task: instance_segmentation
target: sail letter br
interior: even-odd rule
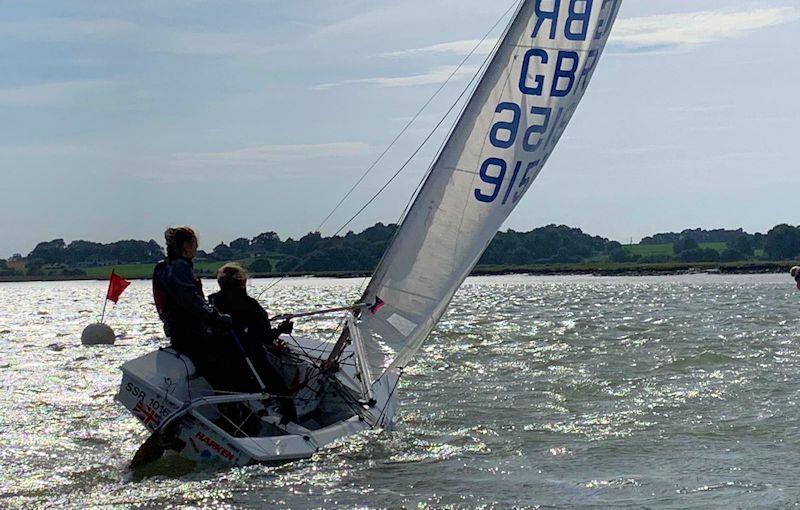
[[[609,26],[618,9],[621,0],[536,0],[534,10],[537,19],[530,37],[534,39],[542,39],[541,34],[543,30],[549,40],[557,40],[560,36],[569,41],[585,41],[590,34],[592,12],[596,4],[600,4],[600,15],[596,24],[597,29],[594,35],[595,39],[603,38],[605,28]]]
[[[363,314],[357,326],[365,342],[386,343],[396,354],[380,349],[371,349],[379,355],[369,361],[377,377],[387,370],[403,366],[411,360],[444,312],[457,289],[470,272],[495,234],[542,170],[572,118],[597,66],[621,5],[621,0],[523,0],[463,112],[442,149],[365,292],[362,302],[372,303],[378,295],[386,304],[381,314]],[[407,320],[407,327],[398,328],[386,319],[396,315]]]

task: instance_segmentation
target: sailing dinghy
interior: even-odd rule
[[[270,394],[219,395],[196,373],[190,360],[170,349],[161,349],[122,365],[122,383],[117,398],[147,429],[170,438],[166,447],[190,459],[239,466],[253,463],[305,459],[334,441],[373,428],[391,428],[395,423],[398,385],[404,367],[410,363],[447,308],[456,291],[474,267],[486,247],[547,162],[585,92],[605,46],[622,0],[523,0],[519,6],[485,66],[479,81],[423,182],[358,304],[345,312],[344,330],[335,345],[311,338],[283,338],[289,349],[275,361],[292,390],[299,417],[296,422],[284,423]]]

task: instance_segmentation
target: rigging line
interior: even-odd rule
[[[350,390],[342,385],[341,381],[335,378],[332,378],[330,387],[350,409],[353,413],[367,423],[369,423],[366,417],[366,410],[361,407],[362,404],[358,402],[355,398],[350,395]]]
[[[429,176],[435,164],[435,159],[428,168],[422,180],[420,180],[410,196],[396,223],[397,226],[393,235],[386,247],[391,246],[398,235],[403,222],[411,206],[419,192]],[[359,294],[363,294],[367,283],[370,279],[370,277],[364,277],[359,287]],[[437,154],[441,153],[448,140],[447,136],[441,143],[437,150]]]
[[[476,81],[478,77],[483,77],[483,73],[487,72],[492,60],[497,53],[503,41],[515,18],[513,16],[502,36],[497,41],[492,50],[486,57],[470,81],[444,116],[416,151],[392,177],[337,233],[341,231],[375,200],[404,169],[428,141],[440,126],[449,116],[471,88],[473,95],[480,84],[480,80]],[[393,236],[383,253],[376,268],[380,267],[387,256],[390,248],[398,237],[401,231],[402,224],[405,220],[423,187],[432,173],[441,154],[458,125],[458,121],[464,114],[470,103],[468,98],[461,107],[459,115],[451,127],[448,134],[441,143],[436,157],[428,168],[422,180],[420,180],[402,212]],[[515,0],[492,29],[493,30],[505,16],[516,7],[521,10],[524,0]],[[361,299],[365,299],[367,278],[363,278],[360,287]],[[375,278],[374,271],[371,279]]]
[[[431,164],[409,198],[404,209],[397,221],[397,227],[388,245],[390,247],[400,233],[400,228],[405,220],[414,202],[431,174],[438,158],[438,156]],[[471,87],[476,77],[480,75],[502,43],[503,38],[501,37],[497,41],[489,54],[478,69],[477,72],[462,94],[453,105],[453,108],[460,102],[464,95]],[[442,142],[436,152],[437,154],[441,153],[451,136],[447,136]],[[469,105],[469,101],[465,101],[458,116],[463,115]],[[361,282],[360,290],[363,295],[364,290],[364,285],[369,278],[364,278]],[[502,17],[505,17],[517,3],[516,0]],[[453,126],[450,130],[450,135],[455,128],[455,122]],[[387,256],[385,251],[380,262]],[[446,119],[453,110],[452,109],[445,116]]]
[[[423,105],[419,110],[371,165],[367,169],[350,189],[342,198],[316,229],[318,233],[322,228],[341,206],[352,194],[370,173],[382,160],[386,155],[415,122],[447,85],[451,81],[486,40],[512,9],[515,5],[512,5],[489,30],[478,43],[464,58],[434,93]]]
[[[315,369],[319,370],[319,367],[314,362],[322,362],[322,354],[318,357],[312,357],[310,353],[298,342],[292,334],[287,335],[292,339],[295,344],[302,352],[307,358],[309,362]]]
[[[362,207],[341,227],[330,237],[336,237],[365,210],[368,206],[372,204],[405,169],[433,136],[463,98],[480,75],[482,70],[493,55],[493,50],[486,58],[465,88],[445,114],[419,146],[400,168],[373,196],[366,204]],[[409,124],[397,137],[402,136],[428,105],[439,93],[441,89],[449,82],[456,73],[475,52],[514,8],[520,4],[519,0],[515,0],[512,4],[495,23],[457,68],[437,92],[431,98],[415,116]],[[322,227],[341,205],[352,193],[380,160],[383,157],[383,153],[371,168],[367,171],[321,224],[317,231]],[[321,250],[317,249],[313,251],[301,260],[289,273],[296,271],[314,255]],[[272,289],[288,276],[283,275],[259,293],[256,299],[260,298],[264,293]],[[397,142],[396,138],[384,153],[384,154]]]
[[[290,366],[296,366],[297,363],[307,362],[311,361],[308,358],[309,354],[307,352],[305,358],[299,354],[288,352],[284,352],[280,355],[290,359],[291,359],[294,364]],[[321,352],[323,356],[327,351],[323,351],[322,349],[317,349],[307,348],[306,351],[314,351]],[[354,356],[351,354],[339,361],[339,365],[343,364],[342,362]],[[289,365],[288,363],[281,362],[281,367]],[[354,366],[354,363],[343,363],[349,366]],[[320,360],[319,357],[314,359]]]
[[[318,351],[325,351],[321,348],[326,344],[330,344],[334,337],[338,336],[338,332],[340,328],[344,328],[346,324],[347,316],[346,313],[341,319],[336,327],[328,338],[329,340],[324,339],[324,338],[319,341],[314,349]],[[322,356],[326,352],[322,352]]]
[[[347,227],[382,194],[407,167],[427,143],[434,135],[439,128],[454,109],[457,104],[464,96],[469,88],[478,76],[477,74],[469,81],[468,88],[461,93],[454,104],[450,107],[445,115],[436,125],[422,143],[405,162],[379,190],[346,222],[333,234],[335,236],[342,232]]]
[[[263,436],[251,436],[241,428],[245,423],[253,414],[252,409],[249,415],[238,425],[225,413],[220,411],[217,405],[217,412],[242,435],[241,438],[246,439],[252,439],[261,437]],[[266,446],[257,441],[253,441],[251,444],[256,446],[266,457],[271,453],[267,450]],[[237,437],[223,430],[225,433],[235,439],[239,439]]]
[[[437,156],[428,168],[422,180],[421,179],[410,196],[397,222],[397,227],[389,245],[391,245],[399,234],[402,225],[406,217],[423,186],[432,172],[438,158]],[[480,75],[498,49],[503,39],[501,36],[498,40],[492,50],[477,71],[476,76]],[[448,141],[450,137],[449,134],[441,143],[437,151],[437,155],[441,153]],[[459,117],[462,116],[468,106],[469,101],[466,101],[460,110]],[[511,5],[504,15],[502,19],[518,4],[515,0],[515,3]],[[364,278],[360,287],[362,295],[367,278]],[[463,93],[455,103],[454,106],[462,99]],[[455,128],[455,122],[451,128],[450,135]],[[471,87],[472,81],[467,85],[467,90]],[[449,116],[450,112],[446,115]]]
[[[490,53],[478,69],[464,89],[439,122],[434,127],[419,146],[405,162],[379,190],[345,223],[333,234],[335,236],[339,234],[385,191],[388,187],[406,168],[432,137],[453,111],[470,89],[478,77],[481,76],[481,71],[492,58],[493,53]],[[519,2],[515,0],[499,20],[493,26],[490,32],[494,30],[506,16]],[[486,39],[487,35],[479,45]]]
[[[322,361],[322,357],[316,358],[312,358],[311,356],[304,348],[294,337],[293,335],[289,334],[290,338],[294,341],[297,346],[303,353],[307,357],[307,361],[312,368],[312,370],[317,373],[313,377],[307,376],[304,384],[306,388],[310,382],[316,378],[322,377],[323,373],[321,367],[316,365],[314,361],[318,362]]]
[[[382,408],[375,426],[371,427],[373,429],[380,423],[387,409],[391,402],[391,400],[404,374],[404,367],[399,367],[399,372],[398,377],[392,389],[387,398],[386,402]]]
[[[465,201],[462,210],[458,228],[456,231],[456,238],[454,252],[457,251],[461,243],[463,232],[463,227],[469,202]],[[513,72],[512,66],[508,66],[506,76],[502,86],[497,93],[497,101],[501,100],[503,96],[503,91],[507,86],[511,80]],[[514,23],[517,19],[514,17],[502,37],[501,41],[510,36]],[[479,155],[478,161],[483,161],[483,157],[487,146],[488,139],[484,138]],[[496,109],[492,116],[491,125],[495,125],[495,121],[498,115],[498,111]],[[473,187],[478,176],[473,173],[469,188]],[[514,53],[513,59],[516,60],[518,54]],[[488,242],[484,247],[484,249],[488,247]],[[487,66],[487,74],[489,70]]]

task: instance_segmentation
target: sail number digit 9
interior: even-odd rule
[[[505,160],[498,158],[488,158],[482,165],[480,169],[480,177],[483,182],[494,186],[493,190],[488,194],[484,193],[481,189],[476,188],[474,192],[477,200],[486,203],[492,203],[498,197],[507,169],[507,164]],[[495,170],[496,175],[492,175],[491,170]]]
[[[493,203],[500,195],[508,169],[508,165],[505,160],[498,158],[489,158],[482,164],[479,174],[482,181],[493,187],[488,193],[478,187],[474,191],[474,196],[478,201],[486,203]],[[517,203],[538,173],[542,165],[542,160],[537,160],[527,164],[517,161],[501,202],[503,206],[511,199],[512,203]],[[521,177],[519,177],[524,165],[525,169]]]

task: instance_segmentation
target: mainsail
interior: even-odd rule
[[[622,0],[523,0],[479,82],[365,291],[362,301],[373,305],[362,311],[356,328],[368,346],[366,373],[375,381],[386,369],[406,366],[444,313],[455,292],[469,274],[494,236],[545,165],[581,100],[605,46]],[[378,342],[390,346],[396,354],[388,358],[377,351]]]

